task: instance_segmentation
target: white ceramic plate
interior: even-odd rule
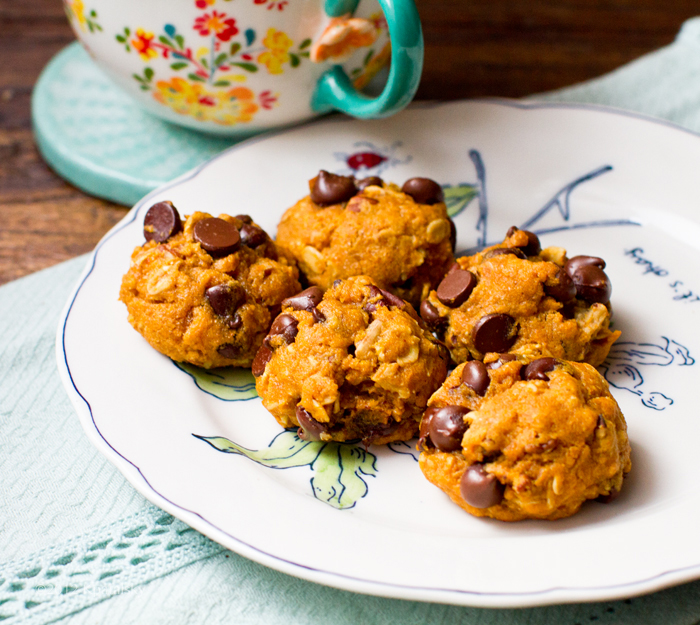
[[[226,547],[270,567],[322,584],[382,596],[480,606],[520,606],[617,598],[645,592],[700,577],[700,541],[696,540],[700,500],[696,447],[700,432],[697,407],[700,305],[699,241],[700,137],[661,122],[592,107],[477,101],[415,107],[387,120],[366,122],[333,118],[238,145],[199,169],[148,195],[103,239],[67,305],[57,334],[60,372],[89,438],[148,499]],[[420,475],[413,444],[368,449],[335,444],[306,444],[280,429],[255,396],[249,373],[232,371],[219,377],[180,368],[150,348],[127,322],[125,308],[116,298],[132,249],[141,243],[143,214],[156,201],[171,199],[181,212],[248,213],[272,233],[283,210],[308,192],[307,181],[320,169],[375,176],[399,183],[412,176],[428,176],[443,184],[457,225],[459,250],[500,241],[510,225],[539,232],[543,245],[564,246],[570,254],[603,256],[612,280],[615,325],[623,334],[603,369],[628,421],[634,467],[620,498],[608,506],[589,501],[575,517],[557,522],[503,523],[469,517]]]

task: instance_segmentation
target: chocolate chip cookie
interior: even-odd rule
[[[620,492],[624,476],[631,469],[630,452],[625,420],[603,377],[590,365],[546,357],[529,361],[512,355],[489,354],[485,362],[473,360],[458,366],[431,399],[421,424],[419,444],[421,469],[429,481],[440,488],[458,505],[471,514],[509,521],[528,519],[555,519],[572,515],[587,499],[612,500]]]
[[[431,329],[443,338],[456,364],[474,359],[482,360],[488,352],[511,352],[531,359],[542,356],[585,362],[596,366],[602,363],[620,332],[610,330],[611,312],[610,302],[611,284],[604,270],[605,262],[598,257],[578,256],[568,259],[563,248],[553,247],[542,249],[537,236],[530,232],[512,227],[501,245],[490,247],[472,256],[458,258],[434,291],[421,304],[419,312]]]
[[[417,306],[439,282],[453,261],[455,231],[453,222],[448,218],[441,186],[428,178],[411,178],[400,188],[377,177],[358,180],[351,176],[339,176],[322,171],[310,183],[311,193],[285,212],[278,227],[276,240],[278,245],[296,259],[309,284],[328,289],[334,280],[359,275],[369,275],[379,288],[385,289]]]
[[[196,212],[183,221],[171,202],[159,202],[149,209],[143,222],[146,243],[133,251],[130,268],[121,281],[120,300],[127,305],[129,322],[156,349],[170,358],[207,368],[225,366],[249,367],[284,299],[299,291],[298,271],[292,261],[279,252],[270,237],[247,215],[213,217],[207,213]]]
[[[319,287],[313,286],[282,302],[282,313],[276,318],[253,363],[257,391],[265,407],[284,428],[298,427],[300,437],[307,440],[342,441],[361,440],[366,444],[379,444],[410,439],[418,433],[420,419],[430,396],[442,383],[447,373],[447,352],[426,328],[410,304],[378,286],[366,275],[338,281],[324,294]]]

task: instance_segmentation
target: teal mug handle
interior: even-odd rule
[[[336,65],[319,78],[311,103],[313,110],[319,113],[325,113],[337,110],[358,118],[380,118],[389,116],[397,112],[409,104],[416,92],[420,81],[423,63],[423,38],[420,20],[414,0],[378,0],[387,21],[391,43],[391,64],[387,82],[381,94],[374,99],[360,93],[355,89],[341,66]],[[325,0],[325,12],[332,17],[354,12],[359,0]]]

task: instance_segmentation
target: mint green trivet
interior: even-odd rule
[[[42,156],[59,175],[87,193],[125,205],[132,205],[147,193],[204,162],[235,143],[235,139],[205,135],[167,123],[145,112],[111,82],[76,41],[56,55],[44,69],[35,87],[32,98],[32,115],[35,137]]]

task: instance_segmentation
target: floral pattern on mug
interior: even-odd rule
[[[288,0],[254,0],[254,4],[266,6],[268,10],[276,9],[281,12],[288,4]]]
[[[245,85],[249,76],[261,72],[273,76],[283,74],[309,61],[312,45],[310,37],[296,44],[287,32],[271,27],[262,35],[216,5],[233,0],[192,0],[197,11],[190,27],[181,32],[172,24],[165,24],[160,32],[154,32],[141,25],[134,27],[126,26],[114,37],[127,53],[135,52],[146,65],[143,69],[132,74],[140,89],[151,93],[154,100],[181,115],[225,125],[250,123],[258,113],[270,110],[279,104],[280,94],[269,89],[257,93]],[[363,87],[390,58],[390,47],[385,46],[378,54],[370,48],[361,66],[352,70],[351,78],[357,87]],[[63,0],[66,12],[78,31],[94,33],[103,29],[97,22],[97,12],[85,10],[84,0]],[[284,11],[289,0],[252,0],[252,4],[268,10]],[[377,13],[366,20],[378,31],[386,28],[383,14]],[[163,58],[172,72],[165,72],[162,65],[151,67],[150,62]],[[354,32],[348,39],[357,39],[358,33]],[[343,41],[339,47],[346,49]]]
[[[88,31],[92,33],[96,31],[102,31],[102,28],[97,21],[98,16],[95,10],[90,10],[86,15],[84,4],[82,0],[64,0],[64,9],[70,22],[76,23],[79,29],[84,32]]]
[[[295,48],[293,40],[283,31],[270,28],[259,45],[256,31],[251,28],[241,31],[236,19],[214,9],[196,17],[192,27],[198,37],[206,39],[208,44],[195,49],[173,25],[167,23],[159,36],[140,28],[134,32],[128,26],[115,38],[129,52],[134,49],[145,63],[160,56],[171,61],[170,68],[185,75],[157,81],[154,88],[155,72],[147,66],[142,75],[133,73],[133,78],[139,82],[142,90],[153,90],[153,98],[180,114],[189,115],[199,120],[231,125],[250,122],[259,110],[269,110],[277,103],[279,95],[268,90],[261,92],[256,98],[251,89],[231,86],[246,81],[246,74],[253,74],[263,68],[270,74],[282,74],[287,67],[296,68],[309,56],[310,39],[305,40]],[[206,9],[210,0],[201,0]]]
[[[157,81],[153,95],[156,100],[168,106],[178,113],[191,116],[201,121],[211,121],[218,124],[229,125],[250,122],[258,111],[260,107],[252,90],[245,87],[237,87],[227,90],[209,90],[200,83],[192,83],[178,77],[174,77],[169,81]]]

